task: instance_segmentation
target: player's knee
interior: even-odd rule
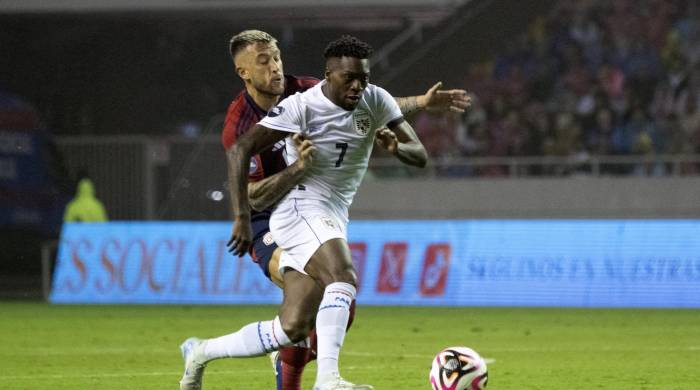
[[[282,324],[282,328],[292,342],[296,343],[305,339],[312,327],[305,321],[293,319],[293,320],[283,323]]]
[[[281,319],[281,324],[284,331],[288,338],[294,343],[304,340],[308,335],[313,326],[312,319],[302,315],[295,314],[293,315],[288,315]]]
[[[333,282],[342,282],[350,284],[357,287],[357,278],[356,273],[352,265],[347,265],[349,266],[343,267],[338,269],[333,276]]]
[[[324,286],[328,286],[329,284],[339,282],[351,284],[352,286],[357,287],[357,279],[356,275],[354,271],[344,272],[336,272],[330,273],[321,278],[321,281]]]

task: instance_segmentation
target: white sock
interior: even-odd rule
[[[204,354],[207,361],[227,357],[251,357],[263,355],[278,349],[281,347],[292,345],[291,341],[283,330],[278,316],[274,320],[257,322],[246,325],[238,331],[234,333],[216,338],[206,340],[204,348]]]
[[[328,285],[325,289],[323,298],[319,307],[316,319],[317,349],[317,381],[330,375],[339,373],[338,364],[338,358],[341,346],[342,346],[349,318],[349,311],[351,303],[355,298],[356,292],[355,287],[350,284],[342,282],[336,282]]]

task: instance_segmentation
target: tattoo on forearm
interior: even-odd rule
[[[397,104],[399,105],[401,112],[405,115],[417,110],[418,108],[418,96],[411,96],[409,97],[402,97],[396,98]]]
[[[245,215],[250,213],[247,192],[247,181],[248,183],[247,168],[245,162],[250,160],[240,151],[234,152],[238,145],[226,152],[228,163],[228,173],[229,189],[231,197],[231,210],[234,216]]]
[[[274,175],[255,183],[249,183],[248,192],[251,207],[256,210],[261,211],[271,207],[281,199],[300,181],[303,176],[303,171],[297,168],[297,165],[293,164],[284,170]]]

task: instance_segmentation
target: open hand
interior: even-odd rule
[[[442,82],[439,82],[434,85],[422,96],[420,98],[424,99],[423,107],[427,110],[432,111],[450,111],[460,113],[462,113],[471,106],[471,98],[467,93],[467,91],[462,89],[442,90]]]

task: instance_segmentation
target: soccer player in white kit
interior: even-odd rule
[[[270,230],[276,242],[283,250],[280,263],[285,285],[285,296],[276,319],[249,324],[227,338],[229,356],[257,356],[304,339],[315,322],[318,341],[317,354],[317,376],[314,390],[373,389],[368,385],[356,385],[342,379],[339,372],[338,358],[345,334],[350,304],[355,297],[357,280],[346,238],[349,206],[366,171],[377,129],[386,126],[391,130],[378,135],[389,151],[407,164],[422,167],[427,163],[427,153],[390,94],[381,88],[369,83],[369,59],[371,47],[355,38],[346,36],[328,44],[325,52],[326,62],[325,79],[313,88],[289,97],[271,110],[266,117],[237,141],[232,152],[236,157],[229,178],[232,191],[235,221],[229,247],[234,254],[241,256],[248,252],[252,237],[247,190],[248,166],[251,156],[294,134],[300,134],[315,145],[311,168],[302,180],[278,205],[270,218]],[[294,287],[294,280],[287,280],[284,269],[292,269],[311,276],[325,290],[321,302],[310,298],[311,291]],[[293,142],[287,141],[287,162],[292,163],[297,157]],[[197,372],[189,375],[202,377],[203,365],[191,367]]]

